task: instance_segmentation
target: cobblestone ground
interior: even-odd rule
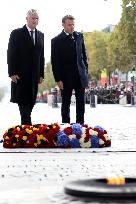
[[[126,177],[136,177],[136,132],[135,117],[136,107],[125,107],[118,105],[99,105],[95,108],[91,108],[86,104],[86,113],[85,117],[86,123],[93,125],[100,125],[106,129],[111,137],[112,141],[112,146],[108,148],[98,149],[4,149],[1,144],[0,149],[0,204],[52,204],[50,203],[59,204],[76,204],[91,203],[88,201],[82,201],[64,194],[63,187],[67,181],[75,179],[88,178],[99,178],[111,175],[122,175]],[[60,113],[60,108],[53,109],[44,104],[37,104],[34,109],[32,117],[33,119],[33,123],[40,123],[61,122]],[[19,115],[17,107],[15,105],[7,103],[2,103],[0,106],[0,112],[1,114],[0,119],[1,123],[0,128],[0,132],[1,136],[8,127],[14,124],[19,124]],[[74,123],[75,116],[75,106],[71,106],[71,116]]]

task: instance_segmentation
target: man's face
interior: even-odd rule
[[[35,29],[38,24],[39,17],[37,13],[34,13],[30,16],[26,17],[28,27],[32,29],[32,30]]]
[[[67,19],[66,21],[65,19],[65,23],[62,23],[62,27],[63,26],[65,31],[69,33],[73,33],[74,31],[74,27],[75,25],[74,20]]]

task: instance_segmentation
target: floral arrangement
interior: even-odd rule
[[[30,125],[32,126],[26,125],[20,125],[12,127],[7,130],[3,136],[3,146],[6,148],[93,148],[106,147],[111,146],[111,141],[109,136],[108,135],[106,130],[99,126],[92,127],[88,127],[88,125],[72,124],[65,124],[59,125],[58,123],[54,123],[50,125],[44,124]]]
[[[3,136],[3,146],[6,148],[46,148],[50,148],[57,147],[55,140],[56,140],[56,133],[59,131],[60,127],[57,123],[56,123],[49,125],[43,124],[39,124],[31,126],[29,125],[21,125],[23,126],[17,125],[19,126],[12,127],[7,130]]]
[[[78,148],[93,148],[106,147],[111,146],[111,141],[109,136],[108,135],[106,130],[99,126],[95,126],[94,128],[90,127],[87,126],[89,125],[83,125],[83,126],[79,124],[65,124],[67,125],[62,125],[60,130],[57,134],[57,140],[56,142],[58,147],[62,147]]]

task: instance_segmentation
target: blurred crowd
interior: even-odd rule
[[[114,86],[103,86],[105,87],[98,86],[94,87],[96,88],[91,88],[87,90],[86,91],[86,103],[90,103],[90,96],[94,94],[95,95],[97,96],[97,103],[100,104],[118,104],[120,99],[125,96],[126,96],[127,102],[129,105],[131,102],[131,98],[132,90],[129,86],[129,88],[127,88],[123,85],[119,86],[120,85],[116,86],[118,85]]]
[[[85,96],[85,100],[86,104],[89,104],[90,102],[91,96],[95,95],[96,97],[97,95],[97,103],[100,104],[118,104],[120,99],[125,96],[126,96],[127,104],[130,104],[131,102],[131,98],[133,90],[132,87],[127,87],[126,89],[125,85],[120,84],[122,85],[109,86],[105,85],[104,87],[101,86],[91,87],[87,89],[86,88]],[[48,96],[50,96],[55,93],[57,96],[57,102],[61,102],[61,95],[59,90],[55,89],[56,91],[56,93],[51,91],[45,91],[42,93],[38,93],[37,98],[37,102],[39,102],[48,103]],[[73,90],[73,94],[74,96],[74,92]]]

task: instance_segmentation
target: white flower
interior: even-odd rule
[[[94,129],[90,129],[89,132],[90,135],[93,135],[98,136],[98,132],[93,130]]]
[[[94,131],[93,135],[98,136],[98,132],[96,131]]]
[[[110,138],[108,134],[104,134],[103,136],[105,137],[106,141],[109,140],[110,140]]]
[[[86,136],[86,134],[82,134],[81,137],[82,138],[84,139]]]
[[[91,146],[91,142],[89,140],[88,142],[80,143],[80,146],[83,148],[90,148]]]
[[[99,139],[99,144],[102,145],[104,144],[104,141],[101,139]]]
[[[89,131],[90,136],[91,135],[93,134],[93,130],[91,128]]]
[[[77,135],[73,134],[68,136],[70,140],[75,139],[77,137],[75,136]]]
[[[64,123],[60,125],[60,129],[61,131],[68,127],[70,127],[70,124],[68,123]]]
[[[85,139],[86,135],[84,134],[79,140],[80,146],[83,148],[87,148],[91,147],[91,141],[90,140],[87,142],[85,142]]]
[[[84,127],[82,127],[82,133],[85,134],[86,132],[86,128]]]
[[[84,137],[81,137],[79,140],[80,145],[81,144],[84,143]]]

